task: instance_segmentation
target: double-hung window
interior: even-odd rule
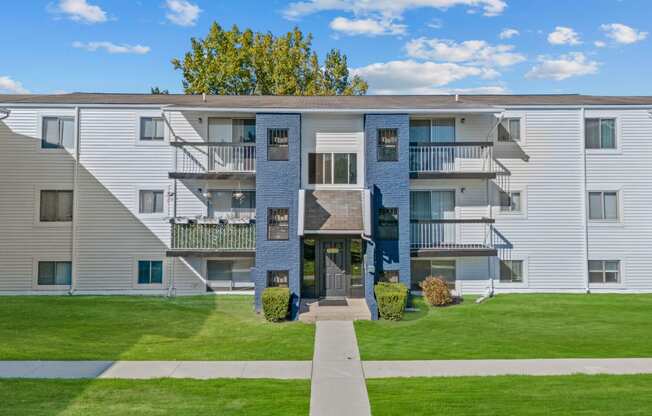
[[[519,142],[521,138],[521,130],[520,119],[516,118],[507,118],[502,120],[498,127],[498,142],[508,142],[512,141]]]
[[[67,190],[41,190],[40,195],[40,203],[39,218],[40,222],[68,222],[72,221],[73,213],[73,191]]]
[[[289,236],[289,208],[270,208],[268,211],[268,240],[288,240]]]
[[[159,117],[142,117],[140,120],[140,141],[164,141],[164,123],[163,118]]]
[[[589,283],[620,283],[620,261],[616,260],[588,260],[589,278]]]
[[[398,161],[398,128],[381,128],[377,130],[377,161]]]
[[[500,283],[523,283],[523,260],[500,260]]]
[[[522,212],[522,206],[521,193],[520,191],[510,192],[504,192],[500,191],[500,211],[508,213],[518,213]]]
[[[289,145],[289,130],[286,128],[271,128],[267,130],[268,150],[268,161],[288,161]]]
[[[309,171],[308,180],[309,184],[357,184],[357,153],[309,153],[308,158],[308,167]]]
[[[585,133],[586,149],[616,149],[616,120],[612,118],[589,118],[585,120]]]
[[[145,214],[160,213],[164,213],[164,191],[160,190],[141,190],[139,194],[139,213]]]
[[[392,208],[380,207],[378,213],[378,240],[399,240],[399,208]]]
[[[619,211],[618,192],[614,191],[609,192],[589,192],[589,220],[617,221],[619,218]]]
[[[40,286],[71,286],[71,277],[72,267],[70,261],[38,261],[38,267],[37,284]]]
[[[140,285],[163,284],[163,262],[160,260],[138,260],[138,284]]]
[[[267,272],[267,287],[289,287],[289,270],[273,270]]]
[[[43,117],[42,122],[42,133],[41,148],[46,149],[53,149],[72,148],[74,145],[74,117]]]

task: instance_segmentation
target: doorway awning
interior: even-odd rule
[[[310,234],[370,234],[370,199],[368,190],[299,190],[299,235]]]

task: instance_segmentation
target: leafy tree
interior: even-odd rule
[[[191,38],[191,48],[182,59],[172,59],[174,69],[182,71],[184,91],[188,94],[251,95],[364,95],[369,85],[359,76],[350,76],[346,55],[335,49],[329,51],[322,67],[317,54],[311,48],[312,34],[305,36],[296,26],[292,31],[277,37],[270,33],[253,32],[250,28],[242,31],[235,25],[227,32],[219,24],[213,23],[207,36],[203,39]]]
[[[150,88],[150,93],[154,95],[167,95],[169,94],[169,90],[165,89],[162,90],[157,86]]]

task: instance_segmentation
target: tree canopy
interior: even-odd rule
[[[186,94],[247,95],[364,95],[369,87],[361,77],[350,75],[346,56],[336,49],[329,50],[322,66],[317,55],[311,48],[312,34],[305,35],[297,28],[280,37],[269,33],[254,32],[249,29],[242,31],[235,25],[229,31],[225,31],[219,24],[213,23],[207,36],[203,39],[191,38],[191,48],[182,59],[173,59],[172,64],[176,70],[181,70],[183,74],[183,86]]]

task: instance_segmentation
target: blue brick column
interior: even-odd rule
[[[377,307],[373,293],[373,285],[378,274],[382,271],[399,270],[400,281],[410,288],[410,254],[409,189],[410,185],[409,172],[409,114],[366,114],[365,119],[366,163],[366,184],[371,193],[373,232],[373,244],[367,243],[366,255],[367,259],[367,272],[365,276],[365,286],[366,298],[374,319],[377,319]],[[379,207],[399,208],[399,241],[381,241],[376,239],[377,215]],[[379,162],[377,156],[377,132],[378,128],[398,128],[399,144],[399,160],[391,162]],[[369,272],[369,266],[374,266],[375,273]]]
[[[295,319],[298,313],[300,296],[300,239],[297,234],[298,230],[298,193],[300,186],[300,140],[301,118],[300,114],[256,114],[256,253],[255,266],[253,270],[255,282],[255,305],[257,312],[262,309],[262,292],[267,285],[267,270],[289,270],[289,286],[292,297],[292,318]],[[285,241],[267,240],[267,218],[268,208],[285,208],[289,208],[289,239]],[[267,161],[267,131],[271,128],[287,128],[289,135],[288,161]]]

